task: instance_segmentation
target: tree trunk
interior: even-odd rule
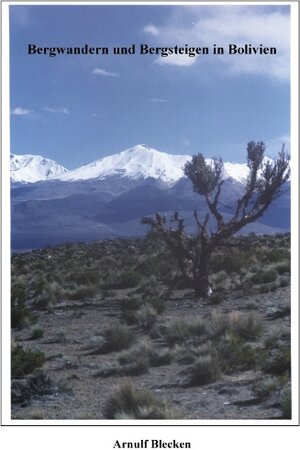
[[[208,278],[209,270],[208,266],[211,255],[212,252],[210,248],[204,249],[203,248],[200,256],[198,260],[195,265],[194,269],[193,278],[194,285],[195,295],[200,298],[207,298],[210,294],[210,290]]]
[[[208,281],[208,274],[203,274],[203,276],[201,278],[200,276],[195,279],[194,280],[194,288],[195,294],[197,298],[206,298],[209,296],[210,290],[209,284]]]

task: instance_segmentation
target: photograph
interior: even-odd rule
[[[9,316],[2,316],[10,335],[9,424],[122,424],[126,425],[243,424],[292,425],[298,420],[298,407],[297,352],[297,323],[298,307],[294,251],[297,246],[297,209],[298,146],[293,91],[296,71],[291,70],[295,8],[292,2],[176,2],[35,3],[10,2],[7,9],[9,42],[8,147],[3,149],[4,172],[10,163],[10,177],[5,184],[9,194],[7,218],[11,232],[3,236],[10,253],[7,258]],[[173,439],[171,431],[167,440],[114,437],[111,448],[193,448],[186,436]]]

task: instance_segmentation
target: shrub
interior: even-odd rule
[[[85,269],[87,270],[75,271],[74,271],[66,277],[67,282],[68,281],[73,281],[80,285],[94,284],[98,283],[100,279],[100,275],[98,270],[92,269]]]
[[[245,314],[241,314],[236,311],[229,314],[229,322],[230,326],[238,335],[246,340],[255,340],[262,335],[263,328],[262,323],[260,319],[255,312],[251,312]]]
[[[103,343],[99,345],[96,349],[91,352],[94,354],[102,354],[111,352],[118,351],[129,348],[135,341],[135,337],[131,330],[128,326],[120,324],[121,323],[117,322],[114,324],[104,332],[103,339]]]
[[[288,274],[290,274],[290,262],[288,261],[284,261],[286,262],[277,263],[275,267],[275,269],[279,275]]]
[[[141,370],[144,372],[148,370],[149,366],[159,366],[169,364],[172,362],[176,354],[168,349],[156,349],[147,343],[145,343],[139,346],[121,354],[119,358],[120,363],[126,366],[125,370],[127,374],[133,374],[135,370],[135,366],[137,371]],[[133,371],[129,371],[126,370],[132,366]]]
[[[51,308],[53,304],[57,303],[57,301],[61,300],[65,294],[65,291],[60,284],[56,281],[48,282],[42,277],[42,285],[41,283],[42,288],[38,288],[35,293],[36,298],[34,303],[34,307],[40,309],[44,309]]]
[[[47,290],[51,297],[51,301],[54,303],[55,303],[60,300],[61,300],[64,295],[64,290],[62,286],[56,281],[51,281],[53,282],[48,283]]]
[[[19,329],[23,328],[23,327],[28,325],[33,319],[33,317],[29,309],[24,305],[18,305],[16,306],[11,308],[11,327],[14,329],[18,328]]]
[[[135,316],[138,327],[139,327],[145,331],[149,331],[157,320],[157,313],[155,310],[152,306],[148,304],[145,304],[137,311]]]
[[[204,320],[195,318],[188,322],[188,326],[190,333],[192,336],[201,337],[207,334],[206,322]]]
[[[280,405],[281,410],[282,410],[284,420],[285,419],[291,419],[292,415],[291,400],[291,390],[290,386],[286,386],[283,390],[281,394]]]
[[[32,340],[36,340],[44,336],[44,329],[41,327],[37,326],[33,328],[32,333],[30,339]]]
[[[205,344],[200,346],[195,344],[191,342],[188,343],[181,346],[176,346],[174,350],[176,356],[176,360],[181,364],[191,364],[201,355],[205,355],[211,353],[211,349],[210,345],[209,347]]]
[[[122,318],[128,325],[132,325],[136,323],[136,310],[128,310],[126,311],[122,311]]]
[[[182,320],[176,319],[175,319],[163,330],[164,338],[168,345],[173,346],[176,344],[178,344],[182,343],[187,340],[190,336],[191,335],[190,330],[188,323]]]
[[[52,296],[46,294],[36,299],[33,305],[35,309],[44,309],[51,308],[53,305]]]
[[[142,304],[142,300],[140,298],[132,297],[128,297],[123,300],[121,304],[121,311],[124,312],[130,310],[136,311]]]
[[[291,352],[290,345],[285,345],[278,343],[275,347],[270,350],[263,364],[262,368],[264,372],[269,373],[275,375],[282,375],[285,373],[290,373],[291,367]]]
[[[191,380],[191,385],[203,385],[211,383],[217,380],[220,375],[220,371],[217,363],[215,358],[210,354],[207,355],[198,357],[198,358],[190,368]]]
[[[158,350],[152,350],[150,353],[150,365],[156,367],[171,364],[175,357],[175,352],[172,351],[168,349],[162,349]]]
[[[24,304],[24,303],[26,299],[26,292],[25,288],[26,284],[26,280],[23,280],[24,276],[19,276],[16,281],[12,281],[11,294],[11,299],[12,305],[20,304]]]
[[[250,279],[250,281],[254,284],[259,284],[270,283],[276,281],[277,277],[277,272],[273,269],[271,269],[267,271],[258,272],[253,275]]]
[[[177,269],[177,265],[173,255],[167,251],[154,256],[150,255],[146,261],[141,262],[138,268],[138,270],[141,274],[150,278],[161,279],[165,280],[167,282],[170,280],[172,271]]]
[[[278,288],[278,286],[276,282],[273,283],[263,284],[262,284],[259,289],[259,292],[263,294],[263,293],[267,293],[276,291]]]
[[[142,294],[143,298],[150,297],[154,297],[160,294],[161,288],[159,281],[155,275],[152,274],[149,276],[141,282],[139,286],[136,290],[136,293],[141,294]],[[147,259],[147,263],[144,264],[148,264],[148,260]]]
[[[253,390],[255,394],[260,401],[263,401],[267,399],[276,391],[281,388],[286,382],[286,377],[274,377],[272,376],[267,378],[262,381],[257,383],[253,386]]]
[[[31,280],[30,285],[30,289],[34,291],[34,295],[37,296],[43,294],[47,289],[48,284],[46,279],[43,273],[39,271],[40,272],[35,273]],[[39,269],[40,271],[40,266]]]
[[[280,287],[286,287],[290,285],[290,278],[286,276],[281,276],[280,279]]]
[[[237,336],[231,332],[227,332],[217,344],[217,350],[219,366],[224,373],[232,373],[237,370],[245,370],[254,369],[260,363],[262,356],[262,352],[260,349],[251,347],[249,344],[245,344],[244,341]]]
[[[45,361],[45,356],[43,352],[37,351],[24,350],[22,346],[18,345],[12,348],[11,355],[11,372],[12,378],[20,378],[26,375],[33,373],[35,370],[43,365]]]
[[[140,282],[142,278],[140,274],[133,270],[128,270],[123,272],[117,271],[109,273],[106,279],[103,283],[101,287],[103,289],[122,289],[133,288],[137,286]]]
[[[287,249],[273,248],[272,249],[268,251],[266,255],[266,259],[270,262],[275,262],[273,263],[279,262],[285,259],[288,255],[288,251]]]
[[[53,393],[53,385],[49,375],[43,371],[38,371],[35,375],[30,375],[26,381],[26,383],[31,392],[31,395],[39,396],[41,395],[45,395]]]
[[[120,367],[113,365],[105,364],[101,366],[101,369],[94,374],[95,377],[106,378],[116,375],[126,375],[125,371],[122,370],[122,374],[120,371]]]
[[[221,294],[220,292],[216,292],[210,296],[209,299],[209,303],[212,305],[218,305],[222,303],[224,299],[224,294]],[[224,289],[225,291],[225,288]]]
[[[223,255],[219,250],[213,257],[210,263],[210,267],[213,272],[218,272],[223,271],[229,274],[236,273],[240,273],[241,269],[244,267],[248,268],[253,260],[251,252],[238,250],[234,250],[229,253]]]
[[[166,307],[165,302],[162,297],[158,296],[142,296],[142,298],[138,297],[130,297],[122,301],[121,306],[122,316],[129,324],[136,323],[136,311],[140,309],[144,305],[148,305],[152,307],[155,311],[158,314],[162,313]]]
[[[83,300],[87,298],[91,298],[95,296],[99,291],[98,287],[93,285],[83,285],[81,286],[80,286],[74,290],[68,292],[68,299],[71,300]]]
[[[130,325],[136,323],[136,312],[142,305],[142,301],[140,298],[130,297],[125,299],[124,299],[121,304],[121,310],[122,318]]]
[[[167,419],[178,418],[165,402],[163,402],[155,397],[151,392],[144,390],[137,390],[131,382],[127,381],[120,386],[106,401],[103,412],[104,418],[109,419]]]
[[[164,338],[168,345],[173,346],[177,344],[181,344],[190,341],[196,343],[200,342],[207,339],[208,332],[206,323],[201,319],[194,319],[185,321],[180,319],[175,319],[166,327],[161,329],[162,334]]]
[[[13,381],[11,389],[11,397],[12,403],[23,403],[29,400],[33,397],[39,397],[43,395],[49,395],[53,394],[56,388],[54,387],[52,382],[50,378],[44,371],[39,371],[35,374],[30,376],[26,379],[25,383],[21,381]]]
[[[222,270],[218,272],[212,275],[211,275],[210,279],[214,284],[215,285],[223,285],[226,280],[228,279],[228,275],[226,271],[224,270]]]
[[[271,269],[263,273],[263,283],[268,283],[276,281],[277,277],[277,272],[273,269]]]
[[[154,296],[147,296],[143,297],[143,300],[145,304],[148,304],[154,308],[157,313],[160,314],[166,309],[166,304],[165,299],[158,295]]]
[[[25,287],[21,284],[19,279],[19,283],[12,285],[11,294],[11,327],[20,329],[29,324],[29,322],[33,320],[33,317],[29,309],[25,304],[26,298],[26,294]]]
[[[212,311],[212,312],[206,326],[207,331],[208,335],[211,339],[215,339],[223,335],[229,327],[228,320],[226,316],[215,311]]]
[[[119,357],[119,362],[124,366],[123,371],[126,375],[138,375],[144,373],[148,371],[150,365],[149,354],[145,350],[144,346],[140,346],[142,347],[135,348],[125,353],[121,354],[120,359]]]

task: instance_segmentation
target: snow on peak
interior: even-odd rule
[[[229,178],[231,178],[242,183],[246,181],[249,171],[248,167],[246,163],[236,163],[224,162],[223,177],[224,179]]]
[[[101,180],[111,176],[128,177],[132,179],[142,179],[150,177],[163,181],[169,184],[175,183],[184,176],[183,168],[187,161],[191,161],[191,155],[174,155],[162,152],[144,144],[138,144],[128,149],[113,155],[108,156],[78,168],[56,178],[66,181],[71,181],[93,179],[97,179]],[[242,182],[246,179],[248,172],[247,164],[239,164],[224,162],[224,178],[231,178],[237,181]],[[211,159],[207,159],[206,162],[211,162]]]
[[[173,155],[161,152],[143,144],[140,144],[111,156],[106,157],[85,165],[58,177],[62,180],[71,180],[69,181],[92,179],[103,179],[110,176],[128,177],[134,179],[141,179],[150,177],[161,180],[167,183],[172,183],[184,176],[183,171],[183,165],[192,157],[188,155]]]
[[[174,155],[162,152],[143,144],[139,144],[113,155],[105,157],[70,171],[53,161],[37,155],[11,155],[11,180],[14,182],[34,182],[42,180],[55,179],[65,181],[71,181],[95,179],[102,180],[112,176],[127,177],[133,179],[143,179],[151,177],[169,184],[177,182],[180,178],[185,177],[183,169],[186,162],[191,160],[193,156],[187,155]],[[247,164],[224,162],[223,178],[230,178],[234,181],[245,182],[249,172]],[[205,160],[209,163],[213,162],[210,158]]]
[[[39,155],[32,155],[30,154],[22,155],[10,154],[10,174],[11,182],[29,183],[33,183],[39,181],[51,179],[67,172],[68,170],[54,161],[43,157]]]

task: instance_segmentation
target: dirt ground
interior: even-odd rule
[[[120,303],[131,290],[116,290],[111,296],[60,303],[53,307],[52,311],[39,311],[38,324],[44,328],[44,336],[37,340],[30,340],[30,329],[13,330],[12,338],[26,349],[43,351],[47,358],[43,368],[57,388],[51,395],[36,396],[27,402],[12,404],[12,419],[83,419],[103,419],[103,407],[108,398],[116,387],[127,378],[122,372],[107,377],[97,375],[98,372],[116,365],[119,352],[95,355],[87,351],[92,340],[114,321],[120,317]],[[166,400],[179,414],[181,418],[190,420],[199,419],[239,420],[244,419],[277,419],[283,417],[276,398],[271,397],[263,401],[254,395],[253,386],[265,378],[266,374],[259,371],[250,370],[222,376],[215,382],[201,386],[186,386],[185,366],[175,359],[171,364],[158,367],[150,367],[146,373],[129,377],[136,387],[149,390],[160,398]],[[264,327],[263,339],[275,335],[288,342],[290,335],[290,289],[284,286],[271,293],[246,295],[237,291],[225,297],[221,303],[213,306],[207,301],[194,300],[191,290],[178,290],[172,298],[166,299],[167,307],[159,317],[160,322],[167,323],[175,318],[185,319],[199,317],[206,319],[213,309],[222,314],[238,311],[244,312],[255,311],[261,317]],[[139,343],[150,337],[135,326],[131,326]],[[152,339],[153,344],[158,347],[162,344],[159,339]]]

